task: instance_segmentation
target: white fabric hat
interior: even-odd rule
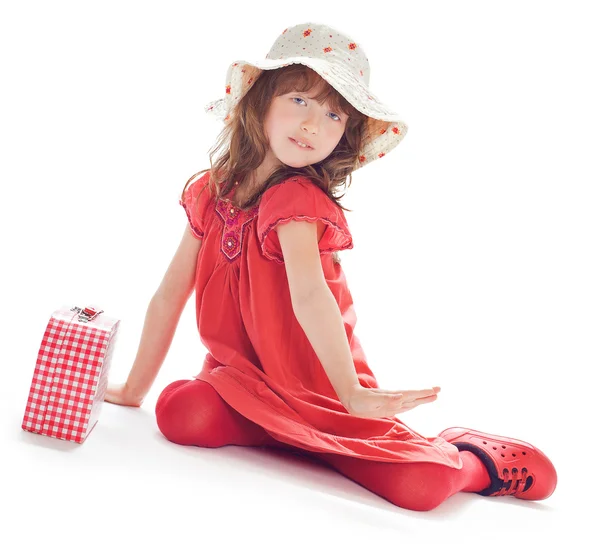
[[[380,158],[397,146],[406,134],[408,127],[392,109],[382,103],[369,89],[370,66],[363,49],[349,37],[329,26],[315,23],[305,23],[286,28],[277,39],[264,60],[251,62],[240,59],[230,65],[227,72],[224,98],[211,102],[205,106],[205,111],[213,114],[223,121],[228,120],[232,109],[251,87],[263,70],[272,70],[296,63],[304,65],[315,71],[335,89],[356,109],[369,117],[368,126],[368,135],[363,149],[359,154],[359,161],[356,170],[363,167],[370,162]]]

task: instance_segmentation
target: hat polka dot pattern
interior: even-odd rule
[[[368,116],[367,135],[363,149],[359,154],[357,169],[384,156],[397,146],[406,134],[408,127],[395,112],[378,99],[369,88],[370,68],[367,56],[357,42],[329,26],[313,23],[305,23],[285,29],[278,38],[263,61],[253,62],[238,60],[229,66],[226,78],[225,97],[205,105],[205,111],[213,114],[225,122],[229,120],[232,109],[251,87],[263,70],[272,70],[296,63],[304,65],[315,71],[345,98],[355,109]]]

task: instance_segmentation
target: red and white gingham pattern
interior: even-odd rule
[[[82,443],[96,424],[105,395],[111,361],[120,321],[101,314],[91,321],[79,321],[77,311],[73,311],[66,305],[54,312],[46,328],[39,351],[22,426],[24,430],[78,443]]]

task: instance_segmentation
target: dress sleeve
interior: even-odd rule
[[[328,197],[326,193],[309,180],[301,177],[294,177],[272,187],[265,192],[261,200],[257,217],[257,232],[263,256],[278,263],[283,263],[284,261],[277,234],[274,230],[275,226],[293,220],[315,221],[320,220],[325,224],[325,230],[318,244],[321,255],[335,251],[353,248],[352,237],[342,209]]]
[[[204,222],[206,209],[210,194],[209,188],[204,186],[208,183],[210,172],[207,172],[198,179],[188,185],[184,190],[179,199],[179,203],[185,210],[189,223],[193,235],[199,239],[202,239],[204,235]]]

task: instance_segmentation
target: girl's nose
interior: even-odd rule
[[[309,119],[304,122],[301,125],[302,130],[309,132],[313,135],[318,129],[318,124],[315,120],[311,119]]]

